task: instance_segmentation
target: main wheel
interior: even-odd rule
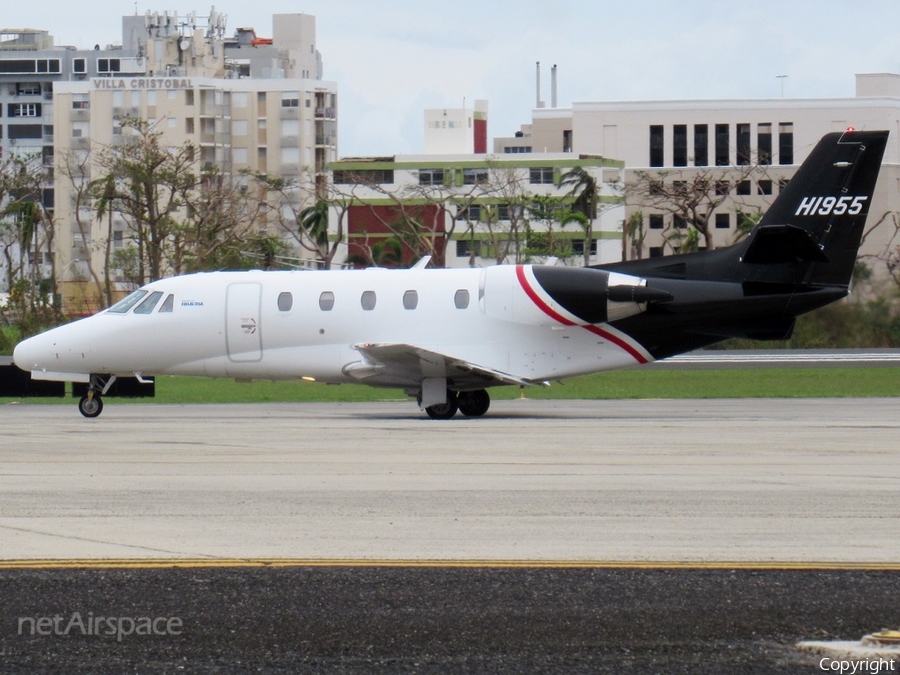
[[[470,417],[476,417],[483,416],[488,410],[490,406],[490,397],[487,391],[483,389],[473,391],[461,392],[458,397],[458,403],[459,411],[464,415]]]
[[[95,394],[91,396],[86,395],[80,399],[78,406],[80,414],[88,418],[95,418],[101,414],[103,407],[102,401],[99,395]]]
[[[455,415],[458,409],[457,398],[456,393],[448,391],[446,403],[429,406],[425,410],[429,417],[433,419],[450,419]]]

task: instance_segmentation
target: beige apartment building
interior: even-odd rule
[[[65,311],[86,312],[97,309],[96,284],[91,282],[92,271],[102,270],[109,225],[90,212],[75,213],[76,194],[84,182],[100,177],[99,154],[134,141],[137,132],[122,122],[130,118],[144,121],[172,149],[192,144],[197,152],[196,171],[214,164],[230,181],[245,182],[245,171],[288,179],[298,210],[313,199],[317,189],[324,185],[328,163],[337,158],[337,84],[321,80],[321,58],[314,46],[314,19],[306,15],[275,15],[275,38],[259,40],[252,29],[240,29],[234,39],[226,42],[214,33],[195,33],[190,39],[176,32],[147,40],[145,64],[154,66],[141,73],[113,73],[76,80],[53,83],[56,210],[56,265]],[[113,213],[112,247],[117,250],[132,245],[130,227],[121,214]],[[276,214],[270,214],[269,221],[260,223],[260,228],[275,227]],[[128,16],[124,33],[129,34]]]
[[[712,216],[716,247],[731,244],[738,235],[741,214],[750,214],[766,209],[824,133],[849,129],[887,129],[892,131],[871,209],[868,232],[861,254],[875,271],[884,274],[886,258],[897,255],[900,202],[900,74],[857,74],[855,97],[841,98],[576,102],[566,108],[535,108],[531,121],[513,137],[494,139],[494,153],[547,152],[585,153],[623,160],[626,185],[635,181],[639,172],[664,172],[669,180],[687,180],[701,172],[716,176],[753,169]],[[672,214],[628,201],[624,215],[625,221],[640,212],[646,234],[641,251],[629,246],[628,257],[670,254],[677,225]]]

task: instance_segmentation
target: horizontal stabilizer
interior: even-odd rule
[[[748,249],[742,258],[742,262],[753,264],[774,264],[793,263],[798,261],[817,262],[829,262],[828,258],[822,250],[816,243],[808,231],[793,225],[766,225],[758,228],[754,233]]]

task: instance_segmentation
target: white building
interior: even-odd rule
[[[224,26],[219,14],[209,20],[215,28],[189,33],[156,29],[155,19],[138,22],[132,17],[125,17],[126,42],[144,30],[145,41],[136,40],[145,54],[145,70],[139,73],[115,71],[92,77],[55,83],[53,92],[56,157],[56,263],[66,311],[88,312],[97,308],[96,283],[90,280],[98,270],[102,273],[109,226],[88,214],[77,217],[74,197],[81,181],[99,177],[98,153],[133,141],[131,130],[121,124],[126,117],[140,119],[162,135],[165,145],[176,148],[191,144],[197,149],[196,171],[213,164],[230,180],[241,182],[243,172],[266,174],[289,180],[297,200],[308,200],[324,185],[329,162],[337,157],[337,84],[319,79],[322,58],[315,48],[315,18],[308,15],[275,15],[276,37],[257,45],[236,40],[227,47],[221,37]],[[115,250],[132,245],[128,225],[120,214],[113,214],[112,246]],[[84,176],[64,180],[74,161],[74,165],[84,167]],[[287,44],[278,41],[283,34]]]
[[[472,108],[465,107],[456,109],[445,108],[439,109],[428,109],[424,110],[425,122],[424,148],[427,155],[465,154],[485,154],[487,150],[487,134],[488,102],[484,100],[476,100]]]
[[[737,235],[739,213],[765,209],[778,194],[780,184],[789,179],[824,133],[849,129],[887,129],[892,131],[869,217],[869,228],[880,223],[865,239],[861,253],[877,272],[900,242],[896,216],[900,211],[900,74],[863,74],[856,77],[856,96],[847,98],[576,102],[569,108],[535,108],[530,125],[524,125],[515,137],[494,139],[495,154],[521,152],[523,148],[536,152],[574,152],[619,158],[625,162],[625,183],[634,180],[636,171],[660,170],[675,180],[704,171],[724,171],[751,165],[759,167],[748,180],[744,194],[735,194],[715,213],[716,247],[731,243]],[[670,253],[667,239],[675,225],[670,215],[628,204],[626,218],[640,210],[644,215],[647,234],[642,256]]]
[[[543,260],[555,254],[539,248],[548,244],[548,234],[572,264],[582,265],[586,247],[590,264],[621,260],[622,234],[622,206],[617,192],[622,173],[622,162],[597,157],[542,153],[522,155],[422,155],[381,158],[346,158],[331,164],[336,194],[348,205],[341,230],[347,241],[349,259],[380,263],[372,255],[379,244],[393,238],[407,242],[402,262],[407,263],[426,252],[434,255],[445,267],[485,266],[493,264]],[[562,227],[557,219],[537,217],[531,208],[541,196],[565,198],[571,188],[560,184],[565,173],[579,166],[593,177],[600,191],[597,213],[590,223],[591,229],[589,240],[583,227],[575,222]],[[408,243],[418,238],[423,250],[411,251]],[[414,234],[408,226],[410,219],[421,225],[421,231]],[[332,210],[332,232],[338,231],[334,219],[338,214]]]

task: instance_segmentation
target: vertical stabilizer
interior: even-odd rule
[[[772,264],[797,263],[805,266],[799,280],[807,284],[837,286],[849,286],[867,215],[869,211],[888,135],[888,131],[848,131],[824,136],[784,189],[747,240],[742,259],[747,264]]]

